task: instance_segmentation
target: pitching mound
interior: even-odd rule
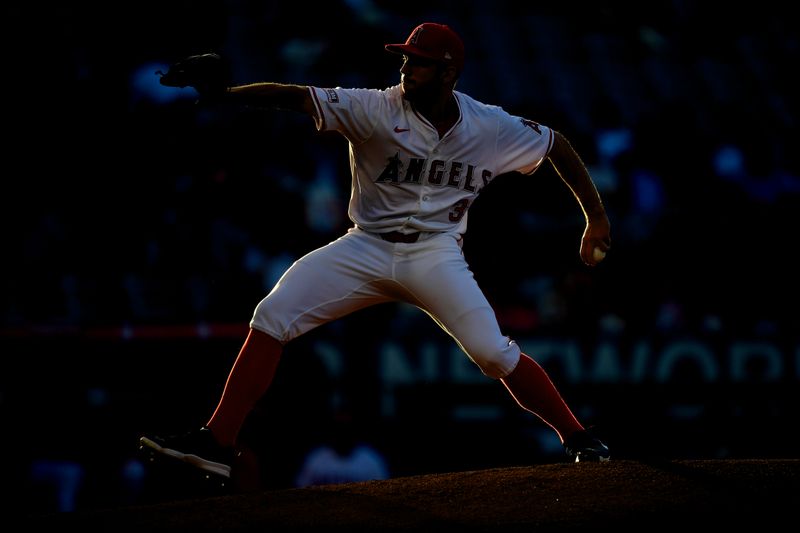
[[[800,499],[800,459],[745,460],[702,460],[646,461],[618,460],[600,464],[553,464],[405,477],[388,480],[241,494],[177,499],[132,507],[37,517],[32,520],[31,529],[123,532],[182,531],[300,532],[313,531],[359,532],[387,531],[398,532],[484,531],[488,532],[605,531],[631,530],[656,531],[711,526],[718,532],[727,527],[758,527],[760,531],[786,523],[791,524]]]

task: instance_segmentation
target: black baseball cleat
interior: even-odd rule
[[[231,471],[235,456],[234,450],[220,446],[208,428],[203,428],[178,436],[168,437],[142,436],[139,441],[139,449],[152,461],[163,459],[173,462],[185,463],[203,473],[209,478],[213,478],[224,484],[231,476]]]
[[[584,429],[574,433],[564,440],[563,445],[567,455],[574,458],[574,462],[604,462],[610,460],[610,453],[608,448],[604,443],[594,436],[588,431]]]

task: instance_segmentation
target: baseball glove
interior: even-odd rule
[[[156,70],[156,74],[160,76],[160,84],[166,86],[184,88],[188,86],[194,88],[200,96],[200,101],[211,102],[219,100],[227,91],[231,83],[231,76],[229,64],[217,53],[205,53],[187,57],[171,65],[166,73]]]

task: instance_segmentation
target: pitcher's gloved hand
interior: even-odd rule
[[[161,85],[180,88],[193,87],[199,94],[198,103],[212,103],[220,100],[227,91],[231,84],[230,65],[217,53],[205,53],[187,57],[171,65],[166,73],[155,71],[160,77]]]

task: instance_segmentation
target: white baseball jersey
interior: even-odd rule
[[[317,111],[317,129],[338,131],[349,140],[352,181],[349,216],[356,225],[341,237],[297,260],[256,308],[250,325],[285,343],[315,327],[371,305],[391,301],[405,301],[425,311],[451,335],[485,374],[498,379],[509,374],[520,360],[520,347],[501,332],[492,308],[476,282],[461,251],[462,235],[466,230],[468,209],[481,190],[495,177],[512,170],[532,174],[547,156],[553,141],[553,131],[534,122],[508,114],[499,107],[484,105],[461,93],[455,93],[461,117],[441,139],[435,127],[404,101],[400,85],[383,90],[310,88]],[[376,234],[394,231],[423,234],[409,243],[387,241]]]
[[[352,188],[348,211],[350,219],[360,228],[374,232],[398,231],[408,233],[417,231],[465,233],[467,225],[467,210],[479,193],[494,177],[510,171],[532,174],[547,156],[553,141],[552,130],[529,120],[509,114],[500,107],[485,104],[454,90],[461,117],[441,139],[436,128],[404,99],[400,84],[383,90],[372,89],[310,88],[317,111],[317,127],[319,131],[331,130],[340,132],[349,142]]]

